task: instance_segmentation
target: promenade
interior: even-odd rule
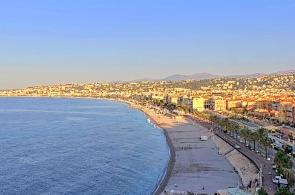
[[[258,170],[262,165],[263,183],[262,187],[271,195],[275,194],[277,184],[272,183],[272,178],[275,174],[272,168],[273,161],[270,161],[252,151],[237,140],[222,132],[215,129],[213,132],[207,131],[213,127],[212,125],[204,121],[189,117],[178,117],[174,119],[170,117],[156,114],[153,109],[148,109],[131,103],[131,107],[141,110],[146,114],[160,127],[164,130],[171,152],[171,158],[168,166],[166,175],[155,194],[185,194],[188,192],[212,194],[221,189],[225,189],[229,187],[236,187],[238,183],[242,183],[246,189],[249,183],[258,173]],[[203,134],[209,137],[209,141],[201,141],[200,138]],[[238,144],[241,148],[237,150],[233,146]],[[213,143],[214,136],[215,139]]]
[[[167,131],[175,150],[175,161],[172,173],[165,189],[168,194],[174,194],[168,192],[187,191],[197,193],[213,194],[220,189],[225,189],[228,187],[236,187],[241,180],[238,174],[227,160],[223,156],[219,154],[219,151],[214,143],[211,139],[207,141],[201,141],[199,136],[203,135],[212,136],[210,132],[193,123],[193,121],[187,118],[180,118],[173,121],[174,125],[172,128],[165,128],[166,124],[165,122],[163,126]],[[166,194],[163,191],[162,194]]]
[[[238,145],[241,147],[238,151],[248,158],[259,168],[260,168],[262,164],[262,170],[263,178],[262,187],[267,191],[269,195],[274,195],[277,187],[277,184],[273,183],[272,180],[275,174],[272,168],[273,161],[272,160],[268,160],[264,157],[252,151],[248,148],[242,143],[230,136],[218,130],[214,130],[215,135],[219,136],[222,139],[228,143],[233,147],[235,146],[233,145]],[[209,129],[214,127],[206,122],[196,120],[199,124]]]
[[[220,189],[225,189],[229,187],[236,187],[241,181],[240,177],[233,167],[223,156],[219,154],[219,150],[211,139],[207,141],[201,141],[199,136],[204,135],[212,136],[212,133],[187,117],[177,117],[175,120],[168,116],[160,115],[156,114],[153,109],[148,109],[137,105],[131,104],[131,107],[141,110],[146,114],[160,127],[166,132],[167,140],[171,150],[171,158],[167,168],[167,172],[156,194],[185,194],[189,192],[208,194],[212,194],[216,192]]]

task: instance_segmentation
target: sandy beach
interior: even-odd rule
[[[219,154],[219,151],[213,141],[214,137],[208,130],[190,119],[182,117],[177,117],[175,120],[167,116],[156,114],[152,109],[148,109],[137,105],[131,104],[131,107],[141,110],[151,118],[157,125],[163,129],[167,138],[167,141],[171,150],[171,157],[168,165],[166,174],[163,180],[155,194],[184,194],[188,192],[211,194],[215,193],[220,189],[225,189],[228,187],[236,187],[239,181],[241,183],[241,178],[231,165],[223,156]],[[207,135],[210,139],[207,141],[200,141],[200,135]]]

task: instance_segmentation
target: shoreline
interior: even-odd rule
[[[153,194],[155,195],[174,194],[186,194],[189,192],[209,194],[217,192],[220,189],[225,189],[229,186],[236,187],[236,183],[240,181],[241,179],[240,175],[233,170],[235,170],[231,163],[217,152],[215,142],[211,140],[206,142],[200,141],[199,136],[204,134],[207,135],[209,131],[195,120],[195,124],[187,117],[181,117],[174,119],[164,115],[159,115],[154,112],[155,111],[130,102],[121,101],[130,105],[130,108],[136,109],[142,112],[156,125],[163,130],[167,144],[170,149],[170,158],[166,170],[166,172]],[[215,185],[215,182],[211,182],[211,180],[214,176],[215,173],[217,175],[214,180],[220,185]],[[230,177],[229,181],[222,182],[224,176]],[[193,137],[197,141],[192,142],[190,141]],[[216,153],[209,156],[207,154],[212,152]],[[189,134],[186,139],[185,137],[188,132]],[[219,160],[223,161],[220,164]],[[204,191],[204,184],[206,188]],[[216,165],[217,161],[219,165]],[[191,145],[189,146],[189,141]],[[210,182],[213,184],[208,184]]]
[[[120,101],[127,104],[128,104],[130,108],[139,110],[141,112],[149,118],[152,122],[154,124],[159,128],[163,130],[166,140],[168,146],[170,151],[170,155],[169,160],[166,166],[165,171],[162,178],[159,182],[157,188],[154,189],[153,194],[154,195],[158,195],[165,190],[165,186],[166,187],[168,183],[170,178],[173,171],[175,160],[175,149],[171,139],[168,134],[167,130],[159,123],[155,120],[153,116],[146,112],[140,107],[130,102]]]
[[[175,181],[175,167],[180,165],[179,164],[175,165],[176,160],[180,161],[179,160],[179,146],[176,139],[177,146],[175,143],[175,137],[173,138],[171,134],[171,129],[178,128],[178,126],[187,126],[192,124],[186,120],[189,118],[185,117],[185,122],[182,123],[184,124],[178,125],[179,123],[177,120],[177,125],[175,124],[176,120],[170,121],[173,119],[166,119],[170,117],[163,115],[159,115],[155,113],[152,109],[145,108],[132,102],[130,102],[123,100],[110,99],[102,98],[80,97],[54,97],[57,98],[70,98],[102,100],[110,101],[114,101],[121,102],[127,104],[130,108],[138,110],[147,116],[151,121],[155,125],[162,130],[165,136],[167,145],[168,145],[170,152],[170,157],[167,164],[164,172],[162,173],[161,178],[158,182],[156,187],[153,191],[153,194],[158,195],[163,194],[165,189],[168,193],[167,188],[171,190],[171,180]],[[195,121],[195,123],[199,125],[208,132],[208,129],[201,124],[197,119],[190,119]],[[184,188],[185,192],[190,191],[195,192],[194,189],[188,189],[192,186],[187,183],[188,188]],[[224,159],[235,169],[235,167],[226,157],[221,157]],[[204,133],[204,130],[198,129],[199,133]],[[177,185],[179,181],[181,178],[177,178]],[[193,170],[190,174],[196,174]],[[183,179],[189,179],[186,175]],[[217,144],[213,141],[214,145],[217,146]],[[176,148],[177,150],[177,160],[176,157]],[[40,98],[49,98],[43,96]],[[242,179],[241,175],[239,173],[240,179]],[[223,189],[228,187],[229,186],[224,186]],[[169,130],[166,129],[167,124]],[[172,188],[174,190],[174,182]],[[29,95],[24,97],[30,97]],[[183,190],[178,192],[184,192]],[[175,187],[177,187],[176,184],[175,182]],[[175,189],[180,189],[179,187]],[[198,192],[198,193],[200,189],[199,187]],[[188,161],[187,159],[184,160]],[[209,148],[206,149],[209,150]],[[41,97],[36,97],[39,98]],[[48,97],[51,98],[53,97]],[[168,185],[169,182],[169,187]],[[203,189],[204,191],[204,186]]]
[[[175,142],[175,137],[173,138],[171,134],[171,129],[178,127],[169,127],[167,131],[163,124],[164,117],[168,117],[162,115],[162,119],[155,113],[151,109],[145,108],[139,105],[133,104],[135,103],[124,101],[120,101],[128,104],[131,108],[136,109],[142,112],[152,121],[152,123],[156,125],[163,130],[164,134],[166,138],[166,141],[170,149],[170,158],[167,166],[166,171],[163,176],[163,179],[159,183],[158,187],[155,190],[153,194],[158,195],[162,194],[166,194],[164,190],[170,195],[172,191],[176,191],[172,194],[186,193],[185,194],[189,191],[196,193],[203,193],[200,188],[194,191],[195,188],[190,189],[186,189],[186,188],[181,191],[174,190],[175,188],[171,189],[171,181],[176,182],[175,184],[176,189],[178,189],[176,183],[180,182],[181,183],[183,179],[184,181],[191,176],[187,176],[175,180],[175,172],[178,172],[179,162],[176,165],[175,162],[181,160],[178,156],[180,155],[179,150]],[[239,165],[235,162],[237,159],[230,158],[222,155],[221,158],[225,160],[227,163],[233,170],[238,177],[233,177],[231,179],[244,184],[249,180],[249,176],[255,173],[251,162],[246,162],[245,167],[250,167],[241,172]],[[201,122],[195,119],[188,117],[183,117],[185,120],[185,122],[179,126],[186,126],[191,125],[190,122],[193,121],[193,126],[197,127],[200,134],[209,135],[209,130],[204,126],[203,126]],[[212,142],[218,151],[218,155],[220,155],[219,147],[223,147],[228,144],[224,140],[218,142],[213,138]],[[236,158],[243,158],[244,162],[244,155],[240,154],[235,154]],[[220,187],[220,190],[229,187],[225,184],[224,186]],[[193,170],[190,174],[196,174]],[[177,156],[177,160],[176,157],[176,149],[177,149]],[[201,182],[205,184],[205,180]],[[204,194],[211,193],[212,192],[207,192]],[[205,150],[210,150],[210,147]],[[192,186],[188,184],[189,188]],[[236,185],[234,186],[232,185],[231,187],[236,187]],[[198,162],[202,164],[204,162]],[[173,185],[174,188],[174,182]]]

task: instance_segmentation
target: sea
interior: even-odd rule
[[[153,194],[164,176],[170,156],[169,148],[167,144],[163,130],[150,123],[146,115],[135,109],[129,108],[127,104],[121,102],[91,99],[69,98],[44,98],[6,97],[0,99],[0,194],[78,194],[89,194],[108,195],[125,194],[136,195]]]

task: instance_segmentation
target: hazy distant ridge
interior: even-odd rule
[[[280,71],[272,73],[258,73],[239,75],[230,75],[226,76],[222,75],[217,75],[209,73],[204,72],[200,73],[196,73],[191,75],[187,75],[177,74],[171,75],[162,79],[154,79],[150,78],[136,79],[128,82],[152,81],[150,82],[159,81],[177,81],[193,79],[197,80],[201,80],[219,78],[225,78],[223,77],[232,78],[255,78],[263,76],[271,75],[290,74],[295,74],[295,70],[287,70],[285,71]],[[115,81],[118,82],[125,82],[123,81]],[[127,82],[129,81],[124,81]]]

